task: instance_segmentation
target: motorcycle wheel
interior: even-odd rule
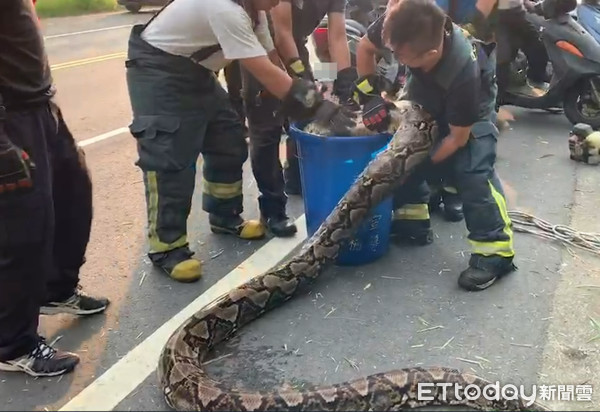
[[[594,129],[600,128],[600,102],[593,99],[594,88],[597,92],[600,92],[600,77],[593,77],[579,83],[570,89],[567,93],[564,100],[564,112],[566,117],[572,124],[583,123],[590,125]]]

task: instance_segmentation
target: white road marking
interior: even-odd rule
[[[79,147],[84,147],[101,141],[112,137],[120,135],[120,134],[129,133],[129,127],[122,127],[117,129],[116,129],[100,135],[92,138],[86,139],[78,143]]]
[[[46,36],[45,35],[44,40],[47,40],[57,38],[72,36],[84,34],[93,33],[104,31],[114,30],[133,27],[132,26],[134,25],[129,24],[131,25],[124,25],[107,27],[103,28],[86,30],[82,31],[66,33],[54,35]]]
[[[297,236],[290,238],[273,238],[252,255],[159,328],[139,345],[134,348],[105,372],[60,409],[60,411],[111,411],[143,382],[157,367],[159,356],[164,345],[173,332],[188,318],[215,299],[276,265],[288,254],[305,240],[307,236],[305,225],[305,215],[301,215],[295,222],[298,228]]]

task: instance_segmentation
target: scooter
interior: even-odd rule
[[[559,0],[544,0],[542,4],[543,18],[541,22],[541,36],[552,65],[552,78],[547,92],[539,97],[533,97],[512,92],[508,92],[502,103],[526,108],[550,110],[556,107],[563,107],[565,116],[572,124],[583,123],[589,124],[594,128],[600,127],[600,45],[570,14],[577,6],[576,2],[569,3]]]
[[[600,0],[583,0],[572,13],[572,16],[595,38],[598,43],[600,43]]]

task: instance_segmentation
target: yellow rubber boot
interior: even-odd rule
[[[188,283],[196,281],[201,278],[202,274],[202,264],[199,260],[193,259],[189,259],[176,264],[173,268],[169,275],[173,279],[179,282]]]
[[[193,254],[187,246],[168,251],[149,254],[149,256],[154,265],[158,267],[173,279],[179,282],[187,283],[196,281],[202,277],[202,262],[192,258]]]
[[[260,220],[243,220],[240,216],[230,217],[223,217],[214,215],[210,215],[209,218],[210,225],[212,233],[223,234],[232,234],[242,239],[250,240],[263,238],[266,232],[266,228]]]

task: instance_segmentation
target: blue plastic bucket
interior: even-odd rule
[[[391,138],[389,134],[359,137],[320,137],[303,131],[301,124],[291,124],[288,135],[296,141],[297,145],[305,211],[307,233],[310,238],[328,216],[368,164],[381,150],[385,149]],[[392,197],[389,197],[372,210],[355,233],[354,237],[345,242],[336,261],[336,265],[359,265],[368,263],[378,259],[387,252],[389,245],[390,228],[392,215]]]

